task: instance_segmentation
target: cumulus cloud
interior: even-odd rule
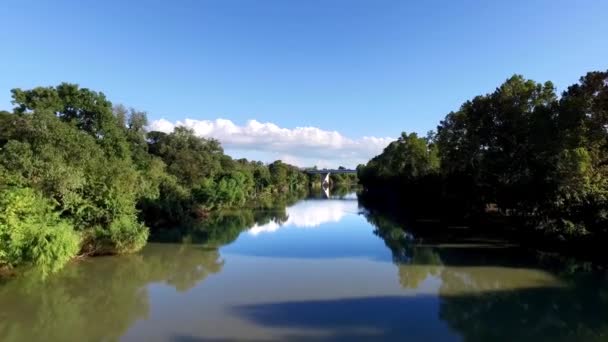
[[[236,151],[265,152],[272,155],[272,158],[281,159],[300,166],[336,167],[341,162],[353,167],[380,153],[384,147],[394,139],[386,137],[365,137],[354,139],[346,137],[336,131],[329,131],[314,127],[298,127],[291,129],[280,127],[273,123],[264,123],[254,120],[249,120],[243,125],[238,125],[227,119],[205,120],[186,119],[182,121],[173,122],[163,119],[152,121],[148,129],[170,133],[176,126],[183,126],[193,129],[198,136],[218,139],[222,144],[228,153],[232,150]]]

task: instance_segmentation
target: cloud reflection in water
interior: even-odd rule
[[[326,223],[339,222],[345,216],[349,214],[356,214],[358,210],[357,201],[351,200],[306,200],[286,209],[289,218],[282,225],[275,222],[270,222],[263,225],[255,225],[247,232],[251,235],[256,236],[262,233],[270,233],[275,232],[282,228],[316,228]]]

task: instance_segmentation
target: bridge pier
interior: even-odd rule
[[[331,185],[331,181],[330,177],[331,173],[329,172],[328,172],[325,177],[322,183],[322,186],[325,187],[329,187]]]

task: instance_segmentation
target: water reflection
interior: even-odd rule
[[[554,281],[542,273],[528,274],[513,274],[514,278],[503,279],[501,286],[497,288],[495,277],[477,270],[473,273],[460,270],[448,270],[441,275],[442,285],[439,293],[441,300],[439,316],[468,341],[537,341],[541,340],[562,341],[606,341],[608,334],[608,324],[605,318],[608,314],[608,296],[606,280],[592,274],[577,274]]]
[[[444,321],[466,341],[537,341],[541,340],[562,341],[604,341],[608,338],[608,277],[605,271],[594,269],[591,264],[547,257],[508,246],[498,244],[424,245],[413,242],[412,238],[402,233],[402,229],[392,221],[376,214],[368,214],[366,219],[375,226],[374,232],[383,239],[393,254],[393,259],[398,268],[399,281],[404,288],[421,290],[423,283],[430,281],[438,284],[437,296],[440,300],[438,318]]]
[[[324,186],[323,189],[324,194],[326,198],[330,198],[330,187],[328,186]]]
[[[276,207],[278,208],[258,209],[246,208],[217,211],[212,213],[209,217],[193,226],[179,227],[172,227],[168,229],[160,230],[153,232],[151,240],[157,242],[172,242],[196,244],[201,244],[212,247],[219,247],[233,242],[244,231],[254,227],[270,225],[282,225],[289,219],[285,207]]]
[[[363,217],[351,196],[344,199],[307,199],[287,208],[217,212],[197,226],[164,234],[172,241],[186,241],[192,244],[152,243],[137,255],[97,258],[75,262],[45,282],[33,277],[24,276],[0,285],[0,340],[5,341],[114,341],[203,341],[214,340],[299,341],[407,340],[412,341],[606,341],[608,336],[608,276],[591,264],[559,260],[494,242],[470,241],[466,244],[444,244],[416,239],[399,225],[384,216],[369,212]],[[255,232],[256,227],[278,227]]]
[[[142,254],[117,257],[104,257],[80,261],[68,266],[64,270],[44,281],[34,276],[25,276],[8,282],[0,287],[0,341],[111,341],[118,340],[136,321],[147,319],[150,311],[148,285],[152,283],[163,283],[181,292],[188,290],[211,274],[219,272],[224,264],[217,251],[203,249],[199,247],[154,244],[146,247]]]
[[[256,224],[247,232],[252,235],[257,235],[261,233],[271,233],[283,228],[293,227],[296,228],[316,228],[326,223],[339,222],[343,219],[345,215],[352,214],[357,214],[358,208],[356,201],[327,199],[329,200],[323,200],[321,204],[315,200],[304,200],[286,209],[286,219],[282,222],[272,221],[262,225]]]
[[[222,248],[222,253],[263,257],[286,258],[324,259],[347,258],[362,258],[385,261],[391,259],[391,252],[382,247],[382,241],[370,236],[370,226],[359,214],[358,203],[355,196],[343,196],[335,198],[325,199],[317,197],[305,199],[285,209],[285,217],[284,221],[271,220],[262,224],[257,223],[240,236],[237,242]]]

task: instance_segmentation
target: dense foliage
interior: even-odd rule
[[[174,225],[190,225],[207,216],[210,210],[233,206],[240,206],[252,201],[268,202],[273,194],[307,189],[309,178],[296,167],[277,161],[269,165],[245,160],[235,160],[224,154],[218,141],[199,137],[190,129],[179,127],[170,133],[148,132],[146,113],[111,104],[102,93],[65,83],[55,87],[40,87],[29,90],[13,89],[12,94],[15,107],[12,113],[0,111],[0,269],[26,264],[43,266],[47,270],[56,270],[77,254],[89,255],[127,253],[139,250],[147,241],[150,228]]]
[[[14,188],[9,190],[5,189],[0,192],[0,264],[11,266],[29,262],[41,266],[44,272],[53,271],[69,260],[78,251],[80,240],[69,221],[59,218],[58,213],[53,210],[53,206],[40,194],[29,188]]]
[[[439,126],[436,133],[432,132],[425,138],[403,133],[399,139],[387,146],[383,153],[358,168],[359,179],[368,192],[385,194],[401,204],[427,207],[436,212],[447,211],[458,217],[477,217],[492,211],[516,223],[525,232],[530,227],[563,239],[591,240],[605,238],[608,232],[608,72],[590,72],[558,97],[551,82],[540,84],[517,75],[510,78],[492,93],[476,97],[464,103],[458,111],[449,113]]]

